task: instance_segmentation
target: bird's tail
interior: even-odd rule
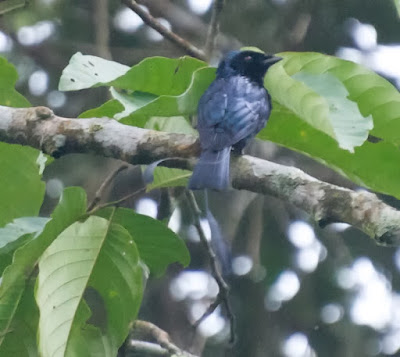
[[[194,169],[193,173],[189,182],[188,188],[193,190],[198,189],[203,189],[208,188],[218,190],[226,190],[229,186],[229,177],[230,155],[231,147],[227,147],[220,151],[213,151],[205,150],[202,152],[198,162]]]

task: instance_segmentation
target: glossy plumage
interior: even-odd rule
[[[271,112],[271,103],[269,95],[263,85],[263,77],[270,66],[280,60],[280,57],[269,56],[253,51],[235,51],[230,53],[220,62],[215,79],[200,99],[198,107],[198,121],[197,128],[199,133],[202,152],[188,186],[191,189],[198,189],[209,188],[223,191],[229,187],[229,165],[231,148],[240,153],[246,145],[265,125]]]

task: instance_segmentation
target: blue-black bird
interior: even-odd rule
[[[198,119],[197,128],[199,133],[201,148],[201,155],[188,185],[189,189],[201,189],[208,188],[218,190],[226,190],[229,185],[229,174],[230,154],[232,147],[235,152],[241,153],[246,144],[265,126],[271,111],[271,102],[270,97],[263,84],[263,79],[269,67],[283,58],[252,51],[232,51],[227,54],[220,63],[217,70],[215,79],[200,99],[198,107]]]

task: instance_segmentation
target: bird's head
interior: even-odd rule
[[[264,77],[269,67],[282,59],[283,58],[258,52],[246,50],[247,51],[232,51],[227,54],[220,63],[217,70],[217,77],[222,78],[234,75],[242,75],[257,83],[262,85]]]

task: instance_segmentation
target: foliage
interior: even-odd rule
[[[14,87],[18,77],[17,72],[13,66],[4,58],[0,57],[0,78],[2,79],[0,83],[0,105],[3,105],[13,107],[29,107],[29,102],[23,96],[14,89]]]
[[[188,251],[181,239],[161,222],[126,209],[111,207],[87,212],[86,194],[81,188],[73,187],[65,189],[59,203],[49,218],[38,218],[44,195],[44,184],[41,180],[42,169],[40,163],[43,158],[38,151],[28,148],[0,143],[0,197],[0,250],[2,281],[0,288],[0,354],[24,356],[71,356],[82,355],[115,356],[128,333],[130,323],[135,319],[141,302],[147,272],[160,277],[170,263],[178,262],[185,266],[189,263]],[[400,155],[398,148],[400,141],[400,95],[391,84],[376,74],[356,64],[317,53],[281,53],[284,60],[271,68],[264,82],[275,102],[267,129],[258,134],[260,139],[269,140],[306,154],[322,162],[360,184],[399,197]],[[78,53],[72,57],[60,80],[60,90],[79,90],[101,86],[110,87],[111,100],[98,107],[82,113],[80,117],[107,116],[126,124],[166,131],[194,134],[191,124],[191,115],[195,114],[198,100],[215,76],[215,69],[198,60],[188,57],[173,59],[158,57],[148,58],[131,68],[117,63]],[[18,106],[29,105],[14,89],[16,74],[14,68],[2,59],[0,65],[3,81],[0,90],[0,104]],[[148,186],[148,190],[164,187],[185,186],[191,172],[160,167],[154,170],[154,181]],[[378,144],[367,141],[369,134],[379,138]],[[97,319],[98,311],[106,311],[105,318]],[[371,165],[381,173],[378,178],[371,169]]]
[[[0,176],[0,195],[2,198],[0,202],[0,227],[16,218],[26,216],[34,216],[38,214],[44,196],[45,188],[45,184],[41,180],[40,167],[38,161],[40,154],[37,150],[27,147],[22,147],[18,145],[11,145],[0,142],[0,165],[2,169],[2,173]]]
[[[320,161],[359,184],[400,198],[398,182],[400,178],[400,168],[397,164],[400,159],[399,145],[400,105],[400,95],[396,88],[386,80],[373,72],[355,63],[316,53],[282,53],[285,60],[266,76],[265,82],[273,97],[275,106],[268,126],[259,134],[260,138],[269,140],[304,153]],[[333,112],[343,112],[340,120],[333,115],[331,120],[326,114],[332,112],[332,92],[336,87],[331,85],[332,81],[343,83],[341,98],[335,94],[336,107]],[[323,97],[312,88],[305,86],[311,79],[315,85],[318,76],[320,79],[319,88],[331,92]],[[340,131],[332,131],[331,123],[332,119],[344,128]],[[368,134],[377,137],[379,142],[373,143],[366,140]],[[349,150],[342,149],[339,143],[345,143]],[[296,81],[293,77],[300,79],[306,79],[305,83]],[[349,102],[357,104],[357,108],[348,106]],[[371,116],[373,120],[373,129],[370,124]],[[358,114],[354,114],[358,107]],[[330,79],[326,81],[328,74]]]
[[[270,122],[258,137],[304,153],[325,164],[359,184],[400,198],[400,189],[397,183],[400,179],[400,151],[396,148],[400,142],[400,95],[394,86],[382,77],[358,64],[318,53],[287,53],[279,53],[284,59],[269,70],[265,79],[265,85],[274,100]],[[82,73],[83,79],[90,75],[92,68],[87,65],[88,59],[96,64],[94,57],[76,54],[63,72],[60,82],[60,90],[82,89],[94,86],[111,86],[110,91],[113,99],[99,107],[82,113],[80,117],[111,116],[125,124],[167,131],[184,132],[191,115],[195,114],[198,100],[215,75],[214,70],[201,61],[186,57],[174,60],[158,57],[148,58],[122,74],[107,75],[107,83],[102,79],[72,85],[67,81],[70,73]],[[182,172],[169,170],[168,186],[184,185],[185,181],[180,180]],[[186,117],[186,122],[174,123],[173,128],[160,124],[163,120],[166,124],[176,116]],[[367,140],[370,134],[381,140],[374,144]],[[107,60],[111,73],[116,64]],[[372,165],[380,172],[379,177],[370,169]],[[107,68],[105,60],[99,59],[103,66]]]
[[[38,151],[28,147],[0,143],[0,163],[2,170],[0,177],[0,227],[0,269],[2,280],[0,287],[0,356],[90,356],[115,356],[128,334],[130,325],[135,318],[139,309],[148,272],[156,276],[162,275],[169,264],[178,262],[185,266],[189,263],[189,255],[184,242],[161,222],[126,209],[109,208],[87,212],[86,194],[83,189],[76,187],[66,188],[50,218],[38,217],[45,193],[45,184],[41,179],[46,157]],[[15,105],[28,103],[13,89],[16,78],[15,69],[1,58],[0,71],[4,71],[4,90],[0,94],[2,104]],[[116,71],[124,66],[115,65]]]

